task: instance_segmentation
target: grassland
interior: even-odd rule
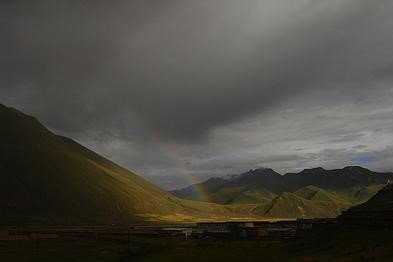
[[[333,226],[333,227],[313,231],[301,239],[290,241],[270,241],[266,240],[252,241],[201,240],[178,238],[131,236],[129,243],[127,235],[94,235],[81,237],[69,235],[57,240],[35,242],[31,241],[0,242],[0,261],[91,261],[139,261],[143,262],[158,261],[169,261],[173,262],[182,261],[197,262],[222,261],[235,262],[239,261],[288,262],[333,262],[378,261],[393,262],[393,244],[392,231],[364,229]]]

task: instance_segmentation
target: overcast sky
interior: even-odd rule
[[[257,167],[270,167],[281,173],[297,171],[308,167],[340,168],[347,165],[360,165],[380,171],[393,170],[393,1],[389,0],[198,0],[58,1],[13,1],[0,1],[0,102],[35,116],[54,131],[74,139],[166,189],[180,188],[191,183],[191,177],[198,181],[214,176],[233,174]]]

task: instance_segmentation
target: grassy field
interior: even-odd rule
[[[349,228],[340,228],[334,226],[328,229],[314,230],[306,237],[291,241],[270,241],[266,240],[254,241],[202,240],[175,238],[131,236],[128,247],[128,235],[101,235],[97,237],[93,235],[85,237],[65,236],[58,240],[44,241],[28,241],[0,242],[0,261],[132,261],[141,261],[145,262],[154,261],[218,261],[244,261],[289,262],[293,261],[318,262],[393,261],[393,244],[392,231]]]

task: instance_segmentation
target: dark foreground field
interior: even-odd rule
[[[344,228],[333,226],[332,227],[314,231],[304,238],[290,241],[273,241],[269,240],[253,241],[203,240],[176,238],[136,236],[131,236],[129,242],[127,235],[98,235],[98,239],[95,235],[79,236],[66,235],[57,240],[25,241],[0,241],[0,261],[124,261],[222,261],[238,261],[289,262],[293,261],[326,262],[340,261],[344,262],[357,261],[393,261],[393,231],[352,228]]]

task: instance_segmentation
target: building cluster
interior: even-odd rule
[[[297,219],[299,220],[270,222],[266,221],[230,222],[205,222],[197,223],[196,227],[184,228],[162,228],[156,231],[158,234],[164,236],[182,236],[202,239],[207,238],[247,239],[289,239],[298,237],[306,231],[311,229],[316,226],[331,224],[337,222],[333,219]]]
[[[39,232],[22,230],[17,228],[0,228],[0,241],[8,241],[29,240],[48,240],[60,238],[58,234],[54,232]]]
[[[187,238],[191,236],[193,232],[193,229],[191,228],[175,227],[171,227],[169,228],[161,228],[156,230],[156,234],[157,233],[162,236],[168,236],[172,237],[183,236]]]
[[[35,240],[51,240],[66,236],[93,237],[98,238],[106,234],[127,236],[134,235],[172,237],[180,237],[202,239],[214,238],[227,239],[293,239],[301,236],[313,228],[322,227],[336,223],[336,219],[297,219],[299,220],[278,221],[274,222],[264,221],[239,221],[217,222],[202,222],[195,224],[189,224],[171,225],[166,227],[154,225],[148,225],[129,227],[91,227],[69,228],[56,228],[35,230],[31,230],[16,227],[0,228],[0,241]]]
[[[232,222],[214,223],[208,222],[202,223],[198,223],[193,234],[193,236],[201,238],[208,237],[214,237],[235,238],[239,239],[260,238],[292,238],[296,237],[300,223],[297,221],[281,221],[277,222]],[[312,224],[301,222],[301,227],[305,229],[312,228]]]

